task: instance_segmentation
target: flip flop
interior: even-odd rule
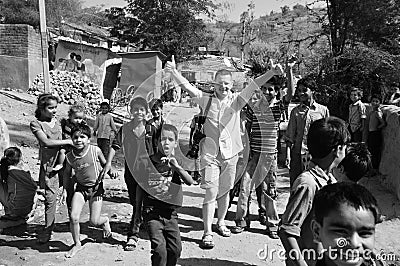
[[[124,248],[125,251],[132,251],[136,249],[137,245],[137,240],[136,240],[132,238],[128,239],[128,240]]]
[[[200,248],[205,249],[210,249],[214,248],[215,244],[213,239],[213,235],[211,233],[208,233],[204,234],[201,240],[200,247]]]
[[[225,237],[229,237],[231,236],[231,232],[227,227],[226,225],[217,225],[217,231],[221,236]]]

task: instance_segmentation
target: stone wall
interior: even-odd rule
[[[36,75],[42,72],[41,49],[41,43],[40,34],[34,30],[32,26],[20,24],[0,24],[0,88],[7,87],[18,89],[27,90],[32,82]]]
[[[389,189],[394,192],[398,199],[400,199],[400,107],[394,106],[384,106],[383,111],[387,122],[387,126],[383,130],[383,146],[382,157],[379,169],[382,175],[380,178],[382,178],[382,183]]]

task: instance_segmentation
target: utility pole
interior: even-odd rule
[[[45,4],[45,0],[39,0],[39,8],[40,22],[41,40],[42,62],[43,69],[44,87],[44,92],[47,93],[51,91],[50,84],[49,68],[48,55],[48,47],[47,32],[46,19]]]

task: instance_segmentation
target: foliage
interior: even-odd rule
[[[202,19],[197,18],[201,15],[212,16],[212,12],[211,8],[215,5],[209,0],[191,0],[187,1],[179,0],[150,0],[146,1],[138,0],[128,0],[128,5],[123,8],[114,8],[107,10],[107,17],[115,24],[111,35],[135,44],[141,50],[156,49],[168,55],[175,54],[178,60],[195,52],[199,46],[207,46],[210,38],[205,25]]]
[[[4,23],[13,24],[27,24],[32,26],[38,28],[40,23],[39,18],[39,11],[38,0],[2,0],[0,3],[0,16],[4,18]],[[81,9],[81,0],[46,0],[46,13],[47,25],[56,27],[60,26],[62,19],[71,18],[75,16]]]

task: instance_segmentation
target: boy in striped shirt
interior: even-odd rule
[[[275,76],[261,87],[261,98],[255,103],[253,107],[248,109],[246,126],[250,139],[250,159],[243,177],[238,202],[235,221],[236,225],[231,232],[237,233],[241,233],[246,225],[245,217],[247,216],[248,208],[248,199],[253,188],[256,187],[256,191],[259,205],[259,216],[261,223],[265,222],[267,233],[271,238],[277,239],[277,227],[279,220],[276,208],[276,199],[277,195],[276,186],[277,158],[277,144],[279,124],[284,108],[282,101],[275,99],[280,86],[280,78]]]

